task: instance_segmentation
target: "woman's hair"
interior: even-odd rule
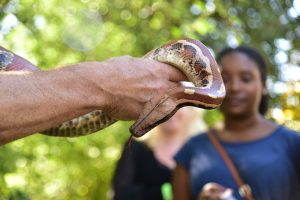
[[[225,56],[232,53],[237,52],[243,53],[244,54],[253,61],[255,62],[258,67],[260,73],[260,77],[263,84],[264,85],[266,86],[267,72],[267,66],[265,61],[262,56],[256,49],[246,46],[241,46],[234,48],[228,47],[222,50],[217,56],[217,62],[220,63],[221,59]],[[263,94],[261,98],[261,101],[259,107],[259,112],[263,115],[265,115],[268,110],[269,104],[269,95],[267,94]]]

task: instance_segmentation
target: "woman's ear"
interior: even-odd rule
[[[268,90],[266,86],[264,86],[262,92],[263,95],[267,95],[268,94]]]

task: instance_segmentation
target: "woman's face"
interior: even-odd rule
[[[220,64],[223,79],[225,84],[226,92],[226,96],[224,101],[221,107],[221,110],[226,117],[241,117],[256,114],[259,112],[259,106],[262,94],[267,92],[265,86],[262,82],[260,77],[260,73],[257,64],[252,60],[245,54],[240,52],[234,52],[226,55],[221,59]]]

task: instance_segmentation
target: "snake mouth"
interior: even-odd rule
[[[181,107],[178,105],[176,93],[177,94],[184,89],[182,88],[184,87],[175,87],[171,89],[170,89],[168,93],[162,97],[157,97],[150,100],[145,106],[143,113],[141,114],[139,119],[130,127],[130,131],[134,137],[140,137],[144,135],[153,128],[158,125],[166,121],[175,114],[175,112]]]
[[[140,137],[142,137],[144,135],[159,124],[164,122],[165,121],[167,120],[159,120],[158,122],[151,125],[144,129],[140,130],[136,130],[136,129],[135,125],[134,127],[130,127],[130,131],[133,136],[137,138]]]

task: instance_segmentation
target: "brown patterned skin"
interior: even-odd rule
[[[117,121],[104,113],[100,110],[96,110],[87,114],[74,119],[67,122],[63,123],[57,127],[51,128],[43,132],[42,133],[42,134],[51,136],[66,137],[76,137],[91,134],[107,127]]]
[[[154,127],[167,120],[181,107],[186,106],[194,106],[206,109],[211,109],[220,106],[225,96],[225,88],[219,70],[218,65],[206,46],[197,40],[189,39],[185,39],[171,42],[148,53],[144,57],[172,65],[182,71],[196,87],[187,87],[181,84],[171,90],[163,96],[154,98],[146,104],[144,109],[139,118],[132,126],[130,130],[133,136],[138,137],[142,136]],[[98,110],[64,123],[59,126],[43,131],[42,133],[50,136],[75,137],[90,134],[105,128],[106,127],[117,121],[104,113],[100,110]],[[23,59],[13,59],[14,54],[4,53],[8,51],[0,51],[0,69],[7,71],[14,70],[37,70],[37,67]],[[12,67],[7,67],[8,63],[13,63]],[[18,60],[23,60],[23,62]]]

